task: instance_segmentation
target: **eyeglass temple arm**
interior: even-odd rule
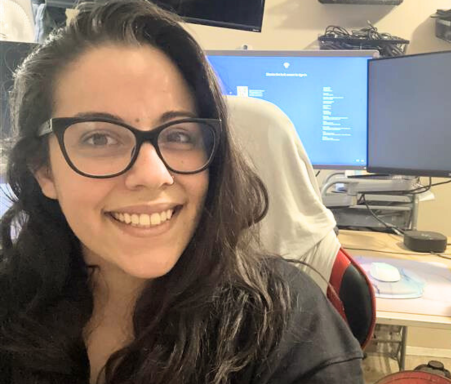
[[[53,132],[52,126],[52,122],[50,119],[38,127],[38,133],[37,131],[38,136],[42,136]]]

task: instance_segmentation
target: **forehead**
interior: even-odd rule
[[[187,84],[179,70],[167,56],[159,50],[149,46],[133,47],[112,45],[93,49],[85,53],[67,67],[55,81],[55,106],[54,117],[68,117],[84,111],[97,111],[114,113],[129,121],[141,121],[148,124],[154,123],[163,113],[173,110],[183,110],[195,112],[194,101]]]

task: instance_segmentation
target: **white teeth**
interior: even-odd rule
[[[139,220],[139,224],[142,226],[149,226],[150,224],[150,222],[149,215],[145,214],[141,214]]]
[[[160,225],[166,221],[171,219],[173,213],[172,209],[158,213],[154,213],[150,215],[146,214],[140,214],[118,213],[112,213],[113,216],[119,221],[123,223],[129,224],[133,226],[148,227]]]
[[[122,220],[120,217],[120,221],[123,221],[127,224],[130,224],[131,222],[131,218],[129,214],[128,213],[124,213],[126,214],[123,214],[124,218],[124,220]]]
[[[160,214],[156,213],[153,213],[150,217],[150,221],[152,225],[159,225],[161,222]]]

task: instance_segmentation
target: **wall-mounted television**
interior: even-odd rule
[[[183,17],[187,22],[199,24],[245,30],[257,32],[261,31],[264,9],[265,0],[153,0],[153,2],[161,7],[172,11]]]
[[[163,8],[171,11],[183,17],[187,22],[192,23],[258,32],[261,32],[263,17],[265,0],[148,0]],[[64,8],[74,8],[78,2],[77,0],[45,0],[48,6]],[[84,0],[88,2],[94,0]]]

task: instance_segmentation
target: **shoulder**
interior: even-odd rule
[[[293,301],[293,307],[289,322],[283,337],[276,349],[268,359],[268,363],[258,367],[256,376],[258,384],[296,383],[303,379],[312,378],[311,383],[322,383],[312,379],[322,375],[332,376],[343,370],[343,372],[354,372],[354,379],[350,378],[348,383],[361,383],[361,371],[360,364],[363,354],[359,344],[350,331],[348,327],[313,280],[293,264],[282,259],[275,261],[271,261],[289,287]],[[327,384],[340,383],[343,377],[336,376],[336,381],[330,379]]]
[[[295,309],[295,314],[305,305],[316,301],[319,297],[328,303],[327,299],[321,290],[311,277],[310,277],[303,271],[298,268],[296,264],[288,261],[280,257],[268,259],[267,264],[268,268],[274,269],[279,277],[283,279],[287,286],[293,299],[296,300]]]

